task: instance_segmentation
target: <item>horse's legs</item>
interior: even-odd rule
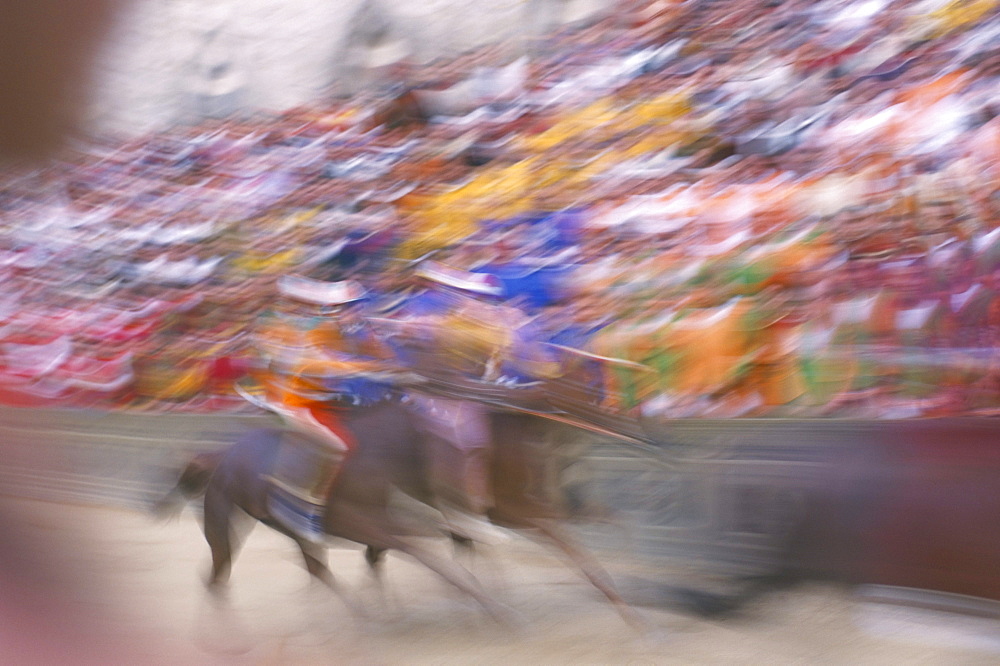
[[[476,551],[476,542],[472,539],[460,534],[453,532],[449,532],[449,537],[452,547],[453,556],[456,561],[475,575],[479,573],[477,566]]]
[[[383,586],[384,567],[385,557],[387,549],[368,545],[365,550],[364,556],[370,572],[380,588]]]
[[[256,523],[256,519],[241,511],[235,511],[236,505],[224,491],[210,487],[206,493],[204,503],[204,516],[203,523],[204,533],[212,554],[212,567],[206,585],[214,593],[221,593],[229,579],[233,562],[244,540]]]
[[[474,574],[480,581],[486,576],[485,582],[488,589],[498,591],[502,597],[509,596],[510,588],[509,580],[501,559],[494,557],[481,557],[481,552],[477,548],[478,542],[455,533],[450,533],[449,537],[452,544],[453,555],[456,561]]]
[[[388,610],[390,606],[390,594],[385,582],[385,555],[388,550],[367,545],[365,552],[365,558],[368,565],[384,610]],[[449,537],[452,543],[455,559],[461,563],[463,558],[471,562],[475,552],[474,541],[451,531]]]
[[[333,575],[325,561],[324,550],[317,544],[307,542],[296,536],[292,536],[301,553],[308,572],[313,578],[332,590],[339,593],[337,584]]]
[[[568,556],[592,584],[608,598],[625,621],[636,629],[645,632],[651,628],[649,622],[638,613],[623,599],[606,571],[596,559],[584,548],[579,545],[554,521],[543,519],[525,519],[525,524],[538,529],[547,540]]]
[[[212,566],[206,585],[209,592],[209,600],[214,612],[211,620],[197,622],[197,630],[201,636],[198,642],[205,641],[209,650],[236,654],[246,652],[250,645],[246,638],[249,634],[229,607],[226,583],[230,575],[234,554],[238,549],[240,540],[236,532],[238,526],[234,524],[234,505],[224,492],[209,487],[204,500],[204,533],[212,554]],[[208,627],[216,627],[213,632]]]
[[[384,561],[384,555],[387,551],[383,548],[379,548],[369,545],[366,548],[364,556],[367,564],[375,577],[380,575],[381,566]]]
[[[376,588],[379,597],[379,601],[384,611],[388,611],[390,607],[388,589],[385,583],[385,557],[387,549],[368,545],[365,550],[364,556]]]
[[[203,527],[206,540],[211,550],[212,566],[206,585],[215,596],[222,593],[224,585],[229,581],[234,553],[232,515],[234,505],[227,495],[211,486],[206,493],[204,503],[204,520]]]
[[[383,516],[381,521],[372,518],[364,512],[341,505],[338,509],[337,525],[341,527],[337,534],[358,542],[366,544],[378,549],[394,549],[409,555],[448,582],[474,599],[497,621],[507,622],[509,614],[506,609],[483,591],[473,576],[461,566],[441,559],[422,548],[395,535],[401,531],[393,525],[390,518]]]
[[[456,558],[462,555],[467,555],[470,557],[475,553],[475,542],[469,538],[454,532],[449,532],[449,537],[452,543],[454,553]]]
[[[283,529],[278,529],[294,540],[301,552],[306,568],[312,579],[318,581],[334,593],[352,613],[361,616],[367,615],[362,607],[350,599],[340,587],[326,562],[325,551],[321,545],[308,542],[293,534]]]

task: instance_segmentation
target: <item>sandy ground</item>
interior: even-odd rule
[[[502,628],[432,574],[400,556],[388,560],[387,595],[380,595],[364,568],[359,548],[347,545],[330,551],[330,564],[349,596],[368,610],[369,619],[355,617],[331,592],[309,581],[292,542],[260,526],[250,535],[235,567],[228,604],[220,609],[208,600],[201,582],[208,566],[208,549],[190,510],[174,521],[158,524],[140,512],[9,499],[2,507],[39,537],[33,544],[48,552],[65,552],[75,580],[58,601],[91,620],[111,637],[127,643],[125,663],[242,664],[677,664],[705,663],[780,664],[990,664],[1000,662],[1000,632],[995,622],[862,604],[845,589],[819,586],[771,594],[736,619],[704,620],[674,610],[640,609],[658,631],[645,637],[628,627],[602,598],[554,555],[523,537],[487,549],[469,565],[487,588],[517,612],[523,627]],[[622,558],[602,557],[612,571],[620,574]],[[434,544],[445,555],[447,546]]]

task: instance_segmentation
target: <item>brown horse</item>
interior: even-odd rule
[[[435,557],[406,538],[410,533],[389,511],[390,493],[396,489],[432,507],[438,504],[431,481],[431,446],[410,407],[398,401],[354,409],[345,419],[358,444],[353,453],[346,459],[330,492],[324,522],[325,533],[367,546],[366,559],[377,575],[382,553],[394,549],[408,554],[475,599],[495,618],[504,619],[506,611],[488,596],[466,570],[455,563]],[[531,530],[566,554],[634,627],[645,629],[647,624],[626,604],[603,568],[585,549],[572,541],[559,524],[567,513],[555,491],[551,466],[551,423],[534,416],[515,413],[493,413],[491,419],[494,450],[490,466],[495,505],[488,516],[495,524],[513,529]],[[204,491],[204,532],[212,552],[212,567],[208,582],[209,589],[217,592],[228,579],[234,554],[239,545],[234,536],[235,507],[296,541],[310,574],[336,591],[333,576],[324,562],[322,546],[307,543],[274,520],[267,509],[268,476],[283,438],[297,435],[279,430],[253,430],[226,451],[198,456],[189,463],[175,489],[161,503],[161,510],[177,504],[178,498],[191,498]]]
[[[508,612],[481,589],[474,577],[458,565],[435,556],[404,537],[410,534],[389,512],[390,491],[397,489],[424,501],[432,501],[424,472],[428,464],[421,443],[423,437],[407,407],[395,401],[353,409],[345,421],[358,443],[357,450],[345,462],[330,493],[323,525],[327,534],[381,550],[396,549],[414,558],[475,599],[494,617],[503,620]],[[179,505],[178,500],[204,494],[204,532],[212,553],[212,565],[207,585],[214,594],[221,593],[229,578],[233,557],[240,546],[239,508],[248,516],[292,538],[298,545],[310,574],[336,591],[335,579],[324,562],[323,549],[300,538],[275,520],[268,509],[269,483],[266,479],[285,438],[302,435],[278,429],[251,430],[225,451],[196,456],[184,470],[177,485],[157,507],[161,514]]]
[[[493,492],[493,508],[489,510],[488,517],[493,524],[510,529],[529,531],[567,556],[593,585],[611,601],[626,622],[640,630],[648,628],[645,622],[623,599],[606,571],[588,550],[574,540],[561,525],[570,515],[566,499],[559,492],[554,440],[559,424],[535,415],[513,411],[496,411],[490,414],[491,442],[490,479]],[[366,554],[369,563],[376,572],[384,549],[369,547]],[[463,540],[452,535],[457,544],[463,545]]]

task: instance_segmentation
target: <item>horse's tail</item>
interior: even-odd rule
[[[162,498],[155,503],[152,510],[155,516],[162,519],[168,519],[178,514],[186,502],[196,499],[204,494],[211,478],[222,457],[222,452],[201,453],[192,458],[184,468],[176,485]]]

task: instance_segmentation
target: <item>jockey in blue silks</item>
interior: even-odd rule
[[[511,310],[501,304],[502,286],[494,276],[462,271],[434,262],[425,262],[416,270],[422,289],[410,297],[392,316],[398,336],[402,340],[400,357],[408,361],[417,374],[432,375],[445,384],[453,382],[457,396],[479,383],[490,384],[502,376],[503,356],[512,341]],[[479,541],[497,541],[503,536],[483,519],[494,502],[489,480],[489,465],[492,447],[488,406],[475,400],[438,394],[414,393],[412,398],[431,437],[440,444],[431,479],[444,497],[443,510],[454,532]],[[408,344],[423,351],[415,351],[407,356]]]
[[[395,360],[395,355],[370,322],[367,299],[362,295],[341,317],[340,336],[342,353],[360,361],[390,362]],[[392,396],[395,390],[394,385],[371,375],[356,375],[330,379],[327,383],[327,388],[341,396],[344,401],[356,406],[368,406],[385,400]]]
[[[501,381],[513,382],[519,384],[525,384],[554,378],[560,373],[561,367],[558,355],[548,343],[550,336],[542,324],[537,318],[521,315],[519,321],[515,316],[511,317],[512,337],[509,347],[500,364]]]

